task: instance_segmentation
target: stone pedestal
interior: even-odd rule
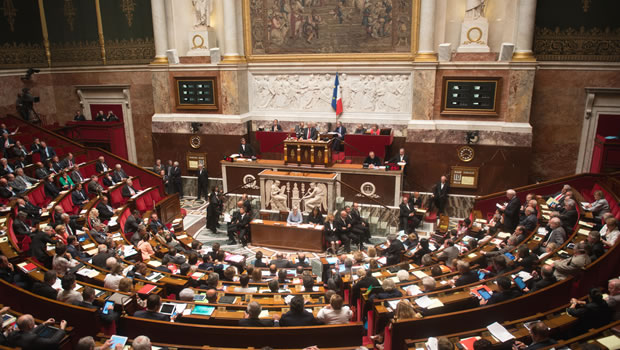
[[[189,49],[186,56],[210,56],[210,49],[215,46],[215,31],[210,27],[205,30],[196,30],[188,32]]]
[[[486,53],[491,51],[488,45],[488,21],[485,17],[480,17],[473,20],[468,19],[464,20],[461,30],[460,46],[458,47],[457,52],[481,52]]]

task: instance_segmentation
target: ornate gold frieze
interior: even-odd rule
[[[128,27],[132,27],[133,18],[135,7],[135,0],[121,0],[121,9],[125,16],[127,21]]]
[[[604,29],[596,28],[586,29],[582,27],[578,29],[572,28],[560,29],[542,28],[538,27],[535,29],[534,44],[534,52],[538,61],[620,61],[620,28],[612,29],[608,28]]]
[[[50,47],[51,49],[51,54],[53,58],[53,66],[80,65],[98,65],[102,63],[101,54],[101,48],[98,41],[84,41],[82,42],[51,43]]]
[[[107,40],[105,43],[107,64],[126,64],[149,63],[155,55],[154,41],[151,37],[147,39],[113,40]]]
[[[9,24],[10,30],[12,32],[14,32],[14,26],[15,20],[17,13],[17,9],[14,7],[13,0],[4,0],[2,11],[3,9],[3,14],[6,18]]]
[[[5,68],[13,68],[30,67],[44,65],[46,64],[45,48],[40,44],[6,43],[0,46],[0,67]]]
[[[74,31],[74,27],[75,17],[77,13],[76,9],[73,3],[73,0],[64,0],[64,3],[63,14],[66,20],[69,27],[70,31]]]

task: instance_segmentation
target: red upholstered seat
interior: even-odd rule
[[[429,211],[428,213],[429,214],[424,217],[424,221],[427,222],[431,223],[435,223],[437,219],[437,213],[433,211]]]
[[[113,207],[116,207],[120,205],[123,201],[123,199],[121,191],[121,187],[116,188],[110,192],[110,200]]]

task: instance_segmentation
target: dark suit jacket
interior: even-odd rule
[[[449,186],[448,180],[444,185],[443,189],[441,189],[441,182],[438,182],[433,189],[433,194],[435,198],[440,200],[444,200],[448,198]]]
[[[378,287],[382,284],[374,277],[369,274],[363,278],[359,280],[356,284],[352,286],[351,291],[351,305],[357,305],[357,300],[360,296],[360,290],[366,288],[371,287],[369,286]]]
[[[42,148],[39,150],[41,157],[42,160],[46,160],[51,158],[55,156],[56,154],[56,153],[52,147],[48,146],[46,148]],[[47,156],[46,153],[46,149],[47,151]]]
[[[370,158],[370,156],[367,156],[364,161],[363,163],[371,164],[375,166],[380,166],[381,164],[381,159],[377,156],[373,157],[375,158]]]
[[[85,180],[84,176],[78,171],[72,171],[70,176],[72,180],[73,180],[75,184],[80,183],[84,180]]]
[[[246,327],[273,327],[274,325],[274,321],[269,319],[261,320],[257,318],[245,318],[239,320],[239,326]]]
[[[9,189],[9,187],[0,187],[0,197],[5,198],[10,198],[17,195],[17,191],[13,189]]]
[[[401,203],[399,206],[400,210],[399,215],[400,218],[408,218],[410,213],[415,211],[414,206],[414,205],[408,202],[406,206],[405,203]]]
[[[255,156],[254,150],[250,144],[246,143],[245,145],[242,145],[239,146],[239,151],[238,153],[243,157],[250,157]],[[244,146],[245,146],[245,150],[244,151]]]
[[[493,293],[491,297],[488,301],[487,305],[489,305],[501,302],[515,298],[523,294],[519,291],[512,289],[510,290],[504,291],[500,291]]]
[[[181,170],[178,166],[176,167],[172,167],[172,169],[170,175],[170,180],[174,183],[181,183]]]
[[[159,228],[162,227],[162,228],[165,227],[161,221],[159,220],[151,220],[149,224],[149,225],[151,232],[158,232]]]
[[[17,235],[31,235],[30,226],[18,219],[15,219],[12,225],[14,233]]]
[[[147,310],[139,310],[141,311],[136,311],[133,316],[135,317],[149,319],[153,320],[168,321],[170,320],[170,316],[157,312],[155,312]]]
[[[132,196],[131,192],[130,191],[130,186],[126,184],[127,185],[124,185],[121,191],[122,196],[128,198]],[[134,194],[138,192],[138,190],[137,190],[131,186],[131,188],[134,192]]]
[[[198,184],[199,187],[207,188],[208,184],[208,173],[206,169],[202,169],[202,172],[197,172]]]
[[[470,271],[469,273],[459,276],[455,282],[456,287],[464,285],[478,282],[479,280],[477,273],[474,271]]]
[[[280,326],[284,327],[293,326],[309,326],[321,324],[313,315],[313,314],[304,310],[300,314],[289,311],[282,315],[280,322]]]
[[[571,210],[564,211],[559,217],[565,230],[567,234],[573,232],[574,227],[577,222],[578,218],[578,213],[575,209],[571,209]]]
[[[519,215],[521,204],[519,198],[515,195],[508,203],[504,211],[504,229],[508,231],[508,232],[512,232],[516,227],[519,221]]]
[[[45,181],[44,184],[44,192],[46,196],[52,199],[56,198],[59,194],[60,191],[54,183],[49,181]]]
[[[387,162],[392,163],[396,163],[401,162],[400,158],[400,154],[398,154],[394,156]],[[403,161],[407,164],[409,164],[409,158],[407,154],[406,153],[403,157],[404,160]]]
[[[40,337],[35,332],[40,328],[46,326],[40,325],[29,331],[17,331],[8,335],[8,343],[12,346],[21,348],[25,350],[33,349],[33,350],[56,349],[65,335],[65,331],[59,329],[55,334],[48,338]]]
[[[396,264],[400,262],[405,249],[402,243],[399,239],[394,239],[396,240],[391,241],[389,247],[384,251],[384,255],[388,258],[387,259],[386,265],[392,265]]]
[[[302,133],[301,136],[302,139],[307,139],[316,140],[318,137],[318,131],[313,127],[311,128],[310,129],[310,136],[308,139],[308,128],[305,128]]]
[[[107,168],[108,170],[110,169],[107,165],[107,164],[103,163],[99,161],[97,161],[95,165],[95,169],[97,173],[101,173],[104,172],[104,164]]]
[[[108,220],[115,215],[114,214],[107,206],[102,203],[104,202],[99,202],[96,207],[96,208],[99,212],[100,219],[103,221]]]
[[[48,176],[49,175],[48,171],[44,168],[37,168],[35,171],[35,177],[38,179],[42,179]]]
[[[116,182],[112,177],[111,181],[107,176],[105,177],[103,177],[102,180],[103,184],[108,187],[112,186],[116,184]]]
[[[532,215],[529,215],[519,222],[519,226],[520,225],[524,226],[527,233],[530,233],[535,229],[538,222],[538,217],[534,214],[530,214]]]
[[[76,206],[82,207],[85,204],[81,203],[85,200],[88,200],[88,197],[84,191],[84,190],[79,191],[76,189],[72,191],[71,196],[73,203]]]
[[[104,253],[99,253],[95,255],[92,259],[91,263],[96,266],[104,268],[106,267],[106,261],[108,258],[113,256],[114,255],[108,252],[102,252]]]
[[[349,232],[349,228],[347,228],[347,224],[348,224],[345,219],[344,221],[338,214],[338,217],[334,219],[335,231],[339,234],[345,234]]]
[[[30,202],[26,202],[24,206],[18,205],[18,211],[22,211],[26,213],[27,213],[28,217],[32,219],[39,218],[41,213],[41,208],[37,206],[36,206]]]
[[[125,173],[123,169],[119,169],[121,170],[114,170],[112,174],[111,173],[112,178],[115,182],[119,182],[126,178],[128,178],[127,174]]]
[[[270,127],[270,131],[282,131],[282,128],[280,124],[274,126],[273,123]]]
[[[125,234],[132,233],[136,232],[138,229],[138,227],[141,222],[141,220],[136,219],[134,215],[130,215],[126,220],[124,227],[124,230]]]
[[[290,261],[286,259],[275,259],[270,261],[270,264],[275,264],[277,268],[287,268],[292,267]]]
[[[99,317],[103,322],[104,323],[109,324],[118,319],[120,316],[116,311],[112,310],[110,310],[106,315],[102,312],[98,312]],[[82,301],[74,305],[90,309],[97,310],[99,309],[99,307],[90,303],[83,301]]]
[[[35,282],[32,288],[32,292],[35,294],[51,299],[55,300],[57,299],[58,291],[53,288],[49,285],[45,283],[39,282]]]
[[[87,186],[88,190],[88,192],[92,195],[94,194],[101,195],[104,190],[102,186],[96,181],[90,181]]]

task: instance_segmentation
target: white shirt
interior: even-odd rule
[[[107,274],[104,280],[104,287],[109,289],[118,290],[118,288],[120,281],[123,277],[122,275],[117,275]]]
[[[614,245],[617,239],[620,235],[620,230],[616,228],[616,229],[612,231],[607,233],[606,236],[607,237],[606,241],[610,243],[610,245]]]
[[[325,307],[320,310],[317,315],[317,319],[323,321],[326,325],[333,324],[347,324],[350,320],[352,316],[352,312],[348,306],[344,306],[339,310],[337,311],[330,308]]]

